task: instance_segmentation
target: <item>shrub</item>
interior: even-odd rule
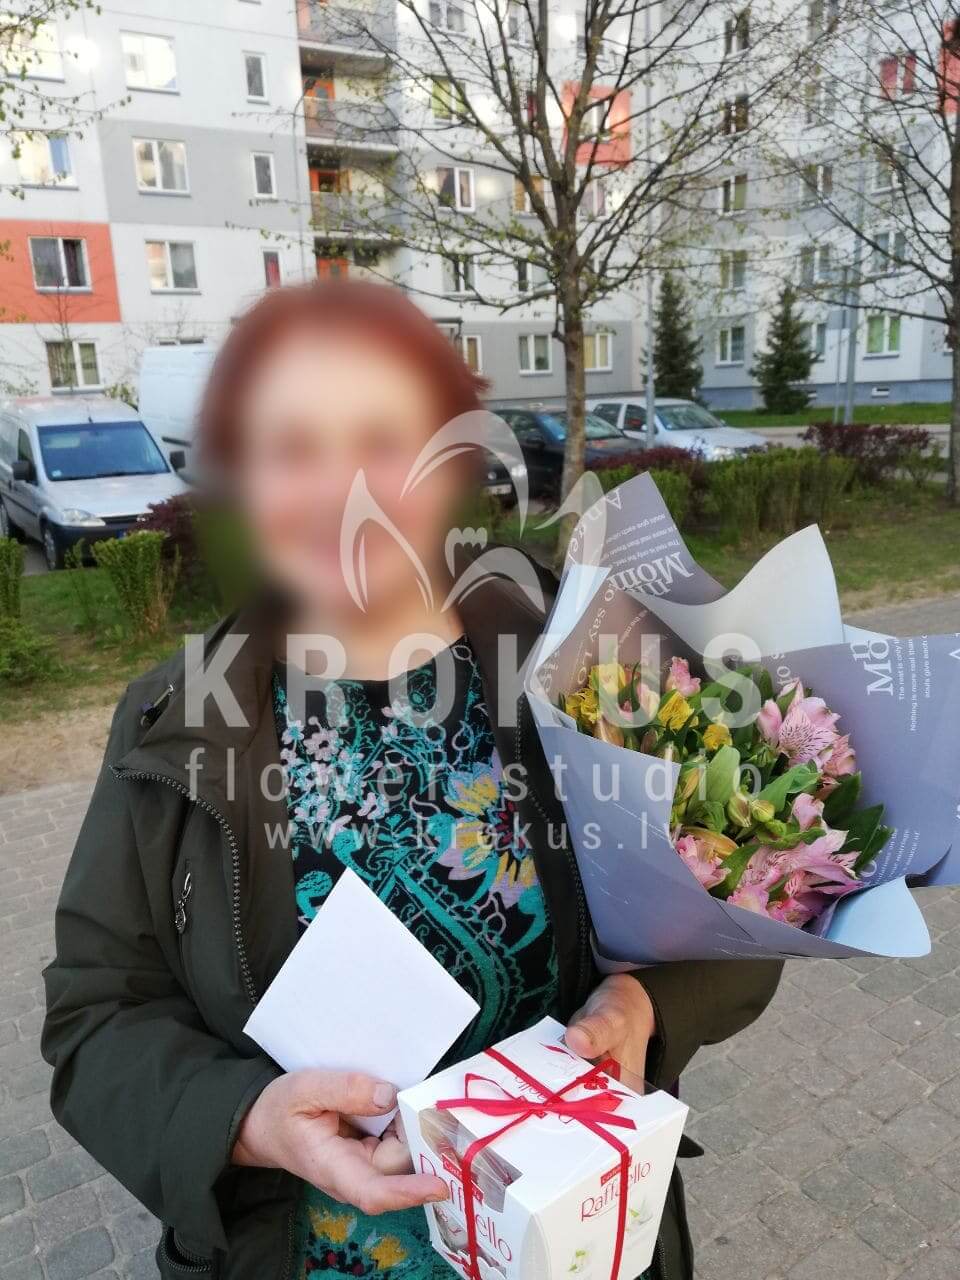
[[[77,605],[82,628],[91,632],[97,629],[99,618],[98,611],[85,565],[87,546],[85,539],[81,539],[64,552],[64,562],[69,584]]]
[[[11,538],[0,538],[0,618],[18,618],[20,614],[20,592],[24,561],[24,545]]]
[[[682,528],[687,520],[691,506],[692,485],[688,476],[680,471],[674,471],[654,469],[651,474],[658,487],[666,505],[677,526]]]
[[[124,538],[101,541],[93,545],[94,560],[106,571],[122,611],[126,616],[131,630],[136,634],[156,634],[162,629],[166,621],[178,574],[179,562],[176,556],[171,563],[164,558],[164,545],[167,535],[157,531],[139,530]]]
[[[762,462],[767,461],[764,455],[751,456],[745,458],[724,460],[712,463],[709,469],[709,484],[707,508],[718,520],[725,535],[735,541],[747,540],[755,537],[760,530],[765,504],[765,482]]]
[[[822,452],[851,460],[854,464],[854,478],[864,485],[876,485],[893,478],[898,471],[907,467],[916,454],[926,455],[932,442],[929,433],[920,427],[880,426],[857,424],[845,425],[821,421],[810,426],[801,439],[813,445]]]
[[[25,684],[49,678],[59,672],[60,667],[49,641],[17,618],[9,617],[0,617],[0,681],[12,684]]]

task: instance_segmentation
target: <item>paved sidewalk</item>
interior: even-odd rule
[[[684,1078],[684,1096],[695,1112],[691,1132],[708,1150],[703,1160],[687,1162],[691,1208],[699,1250],[698,1280],[956,1280],[960,1275],[960,890],[924,893],[924,907],[936,941],[933,954],[922,961],[792,962],[774,1004],[755,1027],[728,1044],[704,1051]],[[44,1003],[39,970],[52,954],[52,914],[61,878],[90,791],[87,783],[53,787],[0,800],[0,1236],[0,1280],[68,1280],[88,1276],[143,1280],[157,1275],[151,1255],[155,1229],[150,1217],[51,1120],[47,1104],[48,1070],[40,1059],[38,1038]]]

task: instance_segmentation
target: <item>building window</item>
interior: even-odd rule
[[[749,128],[749,100],[747,95],[742,94],[731,100],[725,101],[723,109],[723,131],[726,136],[744,132]]]
[[[522,374],[529,374],[550,373],[552,369],[551,356],[551,341],[549,335],[541,334],[523,334],[518,337],[519,369]]]
[[[57,237],[31,237],[29,241],[35,285],[38,290],[86,290],[91,288],[84,240],[80,239]]]
[[[431,96],[431,108],[434,121],[452,122],[462,115],[464,110],[464,101],[461,88],[457,83],[447,78],[434,77],[432,81]]]
[[[799,256],[799,276],[801,284],[808,287],[832,279],[832,258],[830,245],[806,245],[801,248]]]
[[[161,92],[177,92],[178,88],[174,41],[168,37],[127,32],[121,32],[121,40],[126,72],[126,87]]]
[[[880,313],[867,316],[866,355],[871,356],[885,356],[898,355],[900,351],[901,331],[901,316],[887,313]]]
[[[747,265],[748,255],[746,250],[723,251],[720,256],[720,278],[721,288],[725,290],[741,290],[745,288],[746,284]]]
[[[720,191],[720,212],[727,214],[742,211],[747,207],[748,179],[747,174],[739,174],[722,180]]]
[[[825,358],[827,326],[826,322],[809,322],[804,327],[807,339],[807,343],[814,361],[821,361]]]
[[[267,101],[266,57],[262,54],[248,52],[244,54],[246,89],[248,99],[256,101]]]
[[[134,139],[134,148],[137,182],[140,190],[146,192],[174,193],[185,194],[189,191],[185,146],[183,142],[152,139]]]
[[[526,185],[519,179],[514,179],[514,212],[527,216],[534,214],[530,191]],[[542,177],[532,176],[530,180],[530,184],[542,200],[544,189],[544,181]]]
[[[190,242],[168,241],[147,241],[146,249],[151,291],[156,292],[185,291],[195,292],[199,289],[195,262],[194,245]]]
[[[466,12],[461,0],[430,0],[430,21],[434,26],[447,31],[457,33],[463,33],[466,29]]]
[[[275,199],[277,195],[274,162],[274,156],[270,153],[253,153],[252,157],[254,186],[254,190],[257,197],[265,199]]]
[[[442,206],[464,212],[475,211],[474,171],[470,168],[444,166],[437,169],[437,184],[439,201]]]
[[[815,163],[803,166],[800,173],[799,194],[800,203],[805,206],[810,206],[830,198],[833,191],[833,168],[831,164]]]
[[[45,345],[51,385],[54,391],[75,389],[79,387],[96,388],[101,385],[101,381],[96,344],[91,341],[49,341]]]
[[[546,270],[542,265],[526,259],[516,260],[517,286],[518,293],[525,295],[533,293],[541,289],[547,282],[548,277]]]
[[[584,366],[586,372],[607,372],[612,371],[612,334],[606,330],[590,334],[585,334],[584,339]]]
[[[805,117],[807,125],[817,125],[832,120],[835,112],[836,96],[834,84],[819,76],[807,81],[804,89]]]
[[[0,11],[0,55],[10,76],[62,81],[64,77],[64,65],[55,22],[41,22],[34,31],[29,30],[32,24],[28,18],[16,24],[12,32],[4,33],[5,21],[12,20]],[[40,11],[37,6],[32,6],[33,13]]]
[[[737,14],[726,19],[724,29],[724,49],[726,56],[747,51],[750,46],[750,33],[749,10],[744,8]]]
[[[68,141],[64,136],[52,134],[47,136],[15,137],[14,144],[21,183],[30,186],[76,186],[73,172]]]
[[[282,283],[282,278],[280,254],[277,250],[263,250],[263,259],[265,283],[267,288],[279,287]]]
[[[836,24],[839,14],[839,0],[811,0],[808,9],[807,27],[809,40],[813,40],[829,31]]]
[[[871,187],[874,194],[882,194],[892,192],[896,185],[903,185],[905,169],[904,157],[879,149],[875,152]]]
[[[482,345],[480,336],[467,334],[459,337],[459,346],[463,359],[473,373],[482,373]]]
[[[443,289],[446,294],[463,294],[471,292],[474,286],[474,266],[473,261],[470,257],[462,255],[452,255],[443,259]]]
[[[888,99],[910,95],[916,90],[916,75],[917,55],[911,52],[882,56],[879,67],[879,78],[882,95]]]
[[[881,231],[874,234],[873,269],[875,274],[891,274],[902,270],[907,251],[907,239],[905,230]]]
[[[581,217],[589,220],[604,217],[607,211],[607,181],[600,174],[589,179],[584,190],[579,211]]]
[[[531,43],[531,28],[523,0],[507,0],[506,30],[508,40],[523,47],[528,47]]]
[[[717,352],[717,365],[723,365],[743,364],[745,356],[745,328],[741,325],[735,325],[721,328],[718,333]]]

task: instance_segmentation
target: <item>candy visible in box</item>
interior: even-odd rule
[[[478,1280],[559,1280],[572,1274],[583,1280],[632,1280],[650,1265],[687,1108],[669,1095],[630,1086],[614,1063],[593,1065],[574,1055],[563,1043],[563,1026],[548,1017],[532,1028],[399,1094],[404,1128],[416,1169],[442,1177],[451,1192],[449,1200],[426,1208],[433,1247],[462,1275]]]

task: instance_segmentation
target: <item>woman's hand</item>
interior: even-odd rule
[[[651,1000],[640,982],[628,974],[615,974],[605,978],[571,1020],[565,1035],[566,1042],[570,1049],[585,1058],[611,1057],[639,1078],[644,1080],[648,1044],[656,1029],[655,1014]]]
[[[448,1192],[443,1180],[430,1175],[399,1172],[404,1166],[399,1152],[375,1139],[355,1136],[341,1118],[345,1115],[381,1115],[396,1106],[396,1091],[391,1085],[362,1074],[307,1070],[282,1075],[266,1087],[243,1120],[232,1155],[233,1164],[285,1169],[335,1198],[371,1215],[447,1199]]]

